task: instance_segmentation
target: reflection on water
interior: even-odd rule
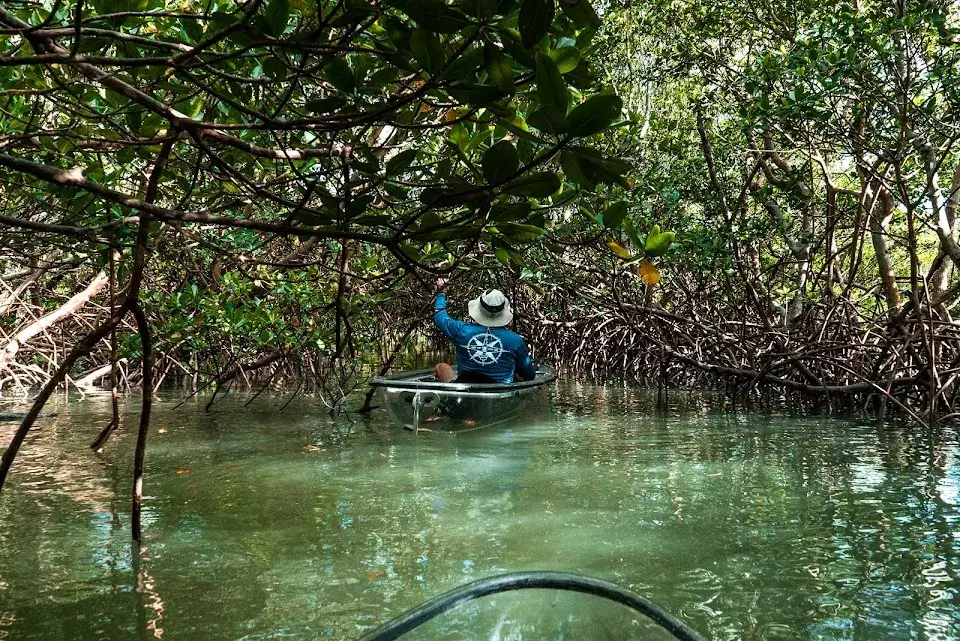
[[[92,398],[59,406],[59,416],[42,420],[25,445],[0,502],[0,639],[353,639],[408,608],[471,580],[507,571],[545,569],[597,575],[646,595],[715,639],[954,639],[960,635],[957,528],[960,474],[953,430],[919,434],[907,428],[834,419],[726,413],[679,394],[668,412],[655,412],[651,394],[614,387],[562,384],[551,409],[526,424],[456,435],[411,433],[398,430],[376,415],[356,424],[329,422],[320,403],[298,398],[280,413],[287,396],[261,397],[247,409],[244,396],[229,396],[207,414],[199,400],[176,410],[173,398],[159,403],[147,457],[144,549],[134,556],[129,541],[129,496],[136,402],[127,407],[127,426],[98,458],[86,447],[109,418],[109,402]],[[470,604],[408,637],[412,639],[569,639],[586,630],[590,639],[651,638],[646,625],[621,608],[591,598],[535,591],[497,596]],[[16,425],[0,422],[0,443],[8,441]]]

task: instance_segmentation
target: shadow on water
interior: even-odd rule
[[[299,397],[280,413],[289,396],[263,397],[247,408],[244,394],[230,395],[207,414],[200,399],[176,410],[173,396],[158,403],[147,459],[144,524],[147,542],[136,558],[129,542],[129,493],[137,403],[125,406],[126,424],[99,458],[86,447],[109,417],[109,403],[97,397],[58,406],[58,416],[42,420],[25,445],[0,503],[0,638],[31,639],[354,639],[403,611],[462,583],[501,572],[546,569],[600,576],[649,597],[715,639],[950,639],[959,637],[957,527],[960,475],[953,429],[924,433],[899,425],[788,414],[732,414],[715,398],[673,394],[666,410],[657,410],[655,392],[566,382],[556,387],[552,404],[520,424],[460,434],[414,434],[395,428],[377,413],[354,423],[329,421],[319,400]],[[409,639],[568,639],[585,630],[591,639],[650,638],[644,624],[613,606],[580,597],[539,592],[491,596],[433,622]],[[16,424],[0,422],[0,440],[8,440]]]

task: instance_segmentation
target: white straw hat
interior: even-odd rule
[[[478,323],[486,327],[500,327],[508,325],[513,320],[513,314],[508,301],[502,292],[498,290],[492,290],[468,302],[468,314]]]

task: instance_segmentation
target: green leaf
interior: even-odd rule
[[[515,272],[519,269],[527,266],[528,264],[519,253],[507,247],[507,252],[510,258],[511,263]]]
[[[300,211],[293,216],[293,220],[301,223],[307,226],[320,226],[329,224],[333,222],[333,218],[329,215],[312,212]]]
[[[417,27],[412,33],[410,41],[410,46],[414,57],[423,69],[431,74],[435,74],[443,66],[445,59],[443,47],[438,37],[432,32],[422,27]]]
[[[519,243],[525,243],[534,241],[544,235],[545,230],[533,225],[507,222],[498,224],[498,228],[502,234],[514,242]]]
[[[444,74],[444,78],[451,81],[472,80],[476,80],[476,73],[484,63],[483,50],[476,47],[472,47],[455,58],[447,67]]]
[[[423,261],[423,253],[420,248],[410,243],[402,243],[399,247],[402,252],[410,259],[416,261]]]
[[[446,228],[430,230],[429,232],[417,232],[417,238],[421,240],[443,242],[454,240],[465,240],[475,238],[479,235],[479,230],[472,227],[449,227]]]
[[[497,143],[489,148],[482,158],[482,164],[483,176],[488,183],[498,183],[512,176],[519,168],[519,157],[516,149],[512,143],[504,140]]]
[[[624,230],[634,247],[638,249],[644,245],[640,240],[639,234],[633,223],[628,219],[624,219],[622,225]]]
[[[575,182],[591,188],[598,183],[613,185],[619,185],[629,189],[629,185],[623,175],[631,166],[624,161],[614,158],[606,158],[600,152],[588,147],[577,146],[570,147],[561,154],[561,164]],[[570,168],[565,163],[565,158],[564,154],[568,154],[566,158]],[[577,172],[577,177],[573,179],[573,174]],[[582,183],[581,178],[587,181]]]
[[[475,197],[475,194],[466,193],[471,189],[468,185],[458,185],[456,186],[428,187],[421,192],[420,197],[421,202],[428,206],[441,208],[452,207],[457,207],[465,204]]]
[[[597,80],[597,75],[586,60],[582,59],[576,68],[570,72],[566,74],[566,81],[572,86],[582,90],[587,90],[591,88]]]
[[[432,230],[442,225],[443,221],[439,215],[435,212],[431,211],[420,217],[417,221],[417,226],[419,230],[426,231]]]
[[[566,115],[569,99],[566,85],[556,64],[547,56],[537,52],[536,59],[536,80],[539,100],[542,107],[553,108]]]
[[[270,35],[277,37],[283,34],[288,24],[290,13],[290,9],[289,0],[271,0],[266,8],[266,19]]]
[[[118,153],[116,157],[116,162],[120,164],[128,164],[134,160],[135,156],[135,149],[131,147],[123,147]]]
[[[344,4],[346,13],[353,17],[362,19],[364,16],[368,16],[376,12],[376,8],[367,0],[346,0]],[[297,4],[298,9],[309,7],[309,4],[300,0],[294,0]]]
[[[373,73],[366,83],[367,87],[379,89],[383,89],[393,82],[397,80],[401,72],[399,68],[392,66],[386,66]]]
[[[561,186],[561,181],[554,172],[537,172],[522,177],[510,183],[505,189],[505,193],[513,195],[524,196],[538,198],[545,198],[551,196],[559,190]]]
[[[377,157],[363,159],[355,158],[351,166],[361,173],[370,176],[379,174],[380,170],[380,165]]]
[[[470,139],[470,135],[465,126],[461,123],[456,123],[449,131],[448,139],[463,152],[469,143]]]
[[[408,189],[404,187],[388,181],[383,187],[389,196],[396,200],[406,200],[408,196]]]
[[[485,105],[488,111],[502,119],[512,121],[517,115],[516,109],[512,105],[506,104],[507,105],[496,102]]]
[[[464,84],[448,88],[448,93],[461,104],[478,105],[484,105],[498,100],[504,96],[503,92],[498,88],[492,85],[476,84]]]
[[[597,28],[601,26],[601,22],[599,17],[588,0],[560,0],[561,11],[577,26],[581,28]]]
[[[419,25],[436,33],[454,33],[471,24],[470,20],[461,12],[449,6],[442,0],[405,0],[397,4],[401,10],[413,19]]]
[[[139,133],[141,137],[149,138],[154,136],[158,133],[160,129],[164,128],[167,123],[164,119],[157,115],[149,115],[144,119]]]
[[[340,58],[336,58],[326,65],[323,71],[324,78],[337,89],[345,93],[353,93],[356,87],[356,80],[353,68],[349,64],[346,60]]]
[[[143,112],[139,111],[128,111],[125,117],[126,124],[130,131],[135,133],[139,132],[142,122]]]
[[[602,166],[607,170],[618,175],[622,175],[633,169],[633,165],[630,163],[621,159],[610,157],[604,157],[602,161]]]
[[[591,158],[586,158],[585,163],[593,179],[600,183],[611,185],[618,185],[625,188],[630,188],[630,184],[623,176],[618,163],[614,164],[604,160],[598,162]]]
[[[523,45],[520,34],[515,30],[507,28],[501,28],[496,31],[499,33],[501,41],[505,51],[518,63],[523,66],[531,69],[535,68],[535,59],[533,53]]]
[[[351,200],[347,206],[345,213],[348,219],[351,219],[367,211],[369,205],[373,202],[375,198],[373,194],[366,194]]]
[[[411,35],[411,30],[407,24],[398,18],[391,15],[386,15],[381,18],[380,23],[391,43],[399,50],[405,50],[409,44],[409,40]]]
[[[583,165],[580,155],[570,150],[564,150],[560,156],[560,163],[566,177],[570,180],[588,189],[592,189],[597,186],[597,181],[593,180],[590,174]]]
[[[627,203],[624,201],[616,201],[608,206],[604,211],[602,215],[602,221],[605,228],[612,229],[616,229],[621,225],[627,213]]]
[[[377,226],[384,225],[392,220],[391,216],[387,214],[364,214],[352,219],[351,223],[366,226]]]
[[[556,9],[554,0],[523,0],[520,9],[518,24],[523,44],[526,48],[531,48],[547,34],[554,18]]]
[[[549,106],[540,108],[529,116],[526,122],[541,131],[556,134],[561,134],[566,133],[569,129],[569,123],[565,115],[557,108],[553,106]]]
[[[511,93],[514,88],[514,80],[509,60],[497,47],[487,43],[484,48],[484,59],[486,71],[491,82],[502,91],[506,93]]]
[[[570,134],[575,137],[583,137],[599,133],[608,127],[619,118],[622,110],[622,101],[618,96],[610,94],[602,94],[593,96],[573,109],[568,118],[570,125]]]
[[[288,70],[287,66],[281,57],[272,55],[265,58],[262,65],[265,73],[272,78],[277,80],[281,80],[286,77]]]
[[[323,114],[332,113],[337,111],[347,104],[346,98],[340,94],[332,97],[308,101],[304,106],[304,108],[314,114]]]
[[[186,19],[179,22],[184,31],[190,39],[189,44],[199,44],[203,39],[203,33],[201,21],[190,19]]]
[[[389,159],[387,162],[385,171],[387,176],[393,176],[405,171],[415,159],[418,151],[414,149],[408,149],[397,154]]]
[[[530,213],[532,208],[530,202],[515,202],[513,203],[496,203],[491,209],[489,215],[490,219],[498,223],[520,220],[526,218]]]
[[[574,70],[579,64],[581,60],[581,54],[580,50],[572,46],[567,46],[549,50],[548,55],[556,64],[561,74],[565,74]]]
[[[652,257],[656,257],[661,256],[668,251],[675,238],[675,233],[667,231],[648,235],[645,243],[644,250],[647,256]]]
[[[501,247],[496,247],[494,254],[498,261],[506,267],[510,268],[510,256],[508,252],[505,248]]]
[[[487,20],[495,16],[497,12],[497,0],[464,0],[459,3],[459,8],[469,15],[481,20]]]

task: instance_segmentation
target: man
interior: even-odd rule
[[[536,369],[531,360],[527,346],[522,337],[505,327],[512,321],[513,315],[506,297],[498,290],[492,290],[468,302],[468,312],[474,323],[467,323],[450,318],[446,310],[446,282],[441,278],[437,282],[434,304],[434,321],[442,333],[455,343],[457,358],[457,372],[447,363],[439,363],[435,369],[437,379],[442,382],[481,383],[511,383],[516,378],[520,380],[532,380],[536,374]]]

